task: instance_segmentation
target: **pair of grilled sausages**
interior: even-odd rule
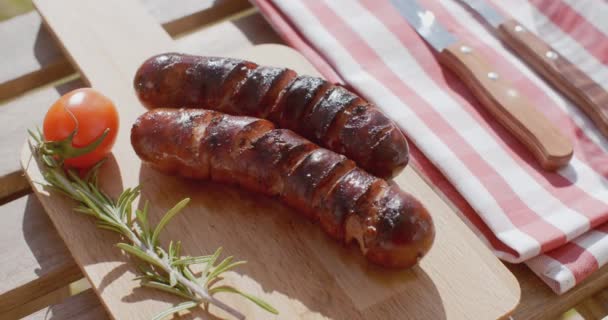
[[[198,179],[209,179],[214,181],[239,185],[245,189],[276,197],[318,223],[328,235],[344,243],[355,240],[368,260],[386,267],[411,267],[429,250],[434,238],[434,227],[431,217],[419,201],[395,185],[372,175],[357,167],[355,163],[344,156],[319,146],[287,129],[276,129],[273,123],[263,119],[241,116],[233,116],[214,111],[198,109],[154,109],[139,117],[132,128],[131,141],[134,149],[140,158],[162,172]]]
[[[203,108],[235,115],[242,115],[268,119],[280,127],[289,129],[326,148],[345,155],[356,162],[360,167],[381,178],[389,179],[395,176],[407,165],[409,154],[407,142],[399,128],[376,107],[342,87],[334,85],[320,78],[303,75],[298,76],[292,69],[260,66],[252,62],[232,58],[203,57],[171,53],[152,57],[142,64],[135,76],[134,85],[139,98],[148,108]]]
[[[318,223],[329,236],[346,243],[355,240],[368,260],[387,267],[408,267],[413,265],[429,250],[434,238],[434,227],[431,217],[417,199],[377,176],[390,178],[407,164],[407,143],[395,125],[373,106],[341,87],[334,86],[321,79],[297,75],[289,69],[260,67],[250,62],[233,59],[199,57],[174,54],[166,54],[150,58],[139,69],[135,78],[135,87],[141,101],[148,107],[196,107],[200,109],[155,109],[141,116],[132,127],[131,142],[139,157],[161,171],[186,177],[235,184],[249,190],[276,197]],[[325,149],[289,130],[276,128],[275,124],[293,130],[338,152]],[[357,164],[376,175],[372,175],[359,168]],[[227,114],[242,114],[258,117],[236,116]],[[200,108],[222,111],[226,114]]]

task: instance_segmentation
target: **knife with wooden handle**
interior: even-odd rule
[[[604,136],[608,137],[608,92],[577,67],[561,55],[549,45],[514,19],[507,18],[483,0],[460,0],[478,14],[495,29],[500,40],[507,45],[523,60],[546,80],[566,96],[587,114]]]
[[[486,109],[525,146],[534,156],[543,169],[553,171],[567,165],[573,155],[573,148],[569,139],[565,136],[541,113],[536,109],[528,99],[515,89],[511,83],[491,67],[487,60],[470,46],[458,40],[456,36],[446,30],[436,19],[433,13],[423,8],[414,0],[390,0],[400,13],[425,41],[429,43],[438,53],[438,61],[455,73],[467,86]]]

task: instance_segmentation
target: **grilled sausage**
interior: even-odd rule
[[[373,105],[342,87],[333,85],[320,78],[297,74],[290,69],[261,66],[249,61],[227,58],[193,56],[174,53],[166,53],[151,58],[144,62],[135,75],[134,86],[141,102],[149,108],[168,107],[204,108],[235,115],[243,115],[269,119],[280,127],[292,130],[322,146],[345,155],[356,162],[360,167],[379,177],[387,179],[394,177],[405,167],[409,159],[408,146],[404,136],[397,126]]]
[[[434,238],[434,226],[430,216],[420,202],[397,187],[356,167],[355,163],[344,156],[318,146],[287,129],[278,129],[269,121],[251,117],[229,115],[214,111],[198,109],[154,109],[139,117],[132,128],[131,141],[135,151],[143,161],[163,172],[190,178],[205,179],[238,185],[246,189],[277,198],[319,224],[328,235],[344,243],[356,241],[367,258],[374,263],[389,267],[408,267],[413,265],[429,250]]]

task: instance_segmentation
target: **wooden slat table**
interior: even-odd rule
[[[74,296],[68,298],[60,304],[46,307],[26,317],[26,319],[33,320],[60,319],[65,320],[93,320],[108,319],[108,317],[98,299],[98,298],[91,288],[86,291]]]
[[[72,289],[69,285],[83,276],[35,198],[29,195],[30,190],[22,174],[18,161],[18,152],[26,136],[25,129],[39,125],[47,107],[63,93],[84,85],[43,26],[37,13],[31,12],[0,23],[0,42],[6,50],[0,51],[0,118],[3,124],[0,128],[0,212],[4,219],[5,230],[0,236],[0,249],[3,254],[0,260],[0,319],[14,319],[26,316],[30,319],[48,319],[52,316],[58,319],[107,319],[99,301],[90,289],[70,297]],[[168,0],[141,0],[157,20],[183,47],[196,48],[197,53],[211,55],[232,52],[260,43],[281,43],[280,38],[246,0],[191,0],[175,2]],[[608,268],[603,268],[584,283],[562,296],[556,296],[524,265],[508,266],[519,280],[522,291],[522,302],[513,315],[513,319],[555,319],[573,306],[578,314],[569,313],[569,319],[599,319],[608,313],[608,290],[602,291],[608,284]]]
[[[82,278],[82,274],[70,255],[35,196],[29,195],[20,198],[0,207],[0,214],[3,218],[3,227],[7,229],[0,234],[1,269],[0,276],[0,314],[14,308],[25,301],[29,301],[39,298],[49,292],[59,289],[66,284]]]

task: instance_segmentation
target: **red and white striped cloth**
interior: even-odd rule
[[[537,107],[575,142],[575,153],[570,166],[556,173],[547,173],[539,168],[529,153],[483,109],[460,80],[440,67],[432,51],[399,14],[388,0],[252,0],[287,43],[301,51],[330,81],[343,82],[380,107],[399,124],[412,143],[414,163],[462,210],[464,219],[493,250],[498,257],[510,262],[526,262],[556,293],[563,293],[579,283],[608,261],[608,186],[608,142],[580,110],[557,93],[516,57],[503,47],[484,25],[455,0],[418,0],[435,14],[437,19],[460,38],[473,46],[492,62],[498,73],[510,78],[518,90],[532,99]],[[592,0],[524,0],[512,1],[488,0],[498,9],[514,17],[539,35],[601,85],[608,90],[608,2]]]

